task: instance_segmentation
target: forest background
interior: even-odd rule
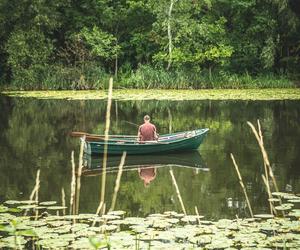
[[[41,89],[105,89],[109,78],[113,74],[117,88],[170,88],[174,89],[185,88],[247,88],[294,87],[299,85],[300,73],[300,0],[120,0],[0,0],[0,89],[36,90]]]

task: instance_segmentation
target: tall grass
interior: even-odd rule
[[[165,68],[148,65],[140,65],[136,70],[132,70],[130,66],[120,68],[118,77],[114,84],[114,88],[128,88],[151,89],[157,88],[166,89],[236,89],[259,88],[284,88],[295,87],[296,84],[285,75],[272,73],[256,75],[252,75],[246,72],[242,74],[237,74],[225,71],[214,71],[211,78],[206,70],[196,70],[192,68],[183,68],[166,70]],[[34,74],[29,77],[20,77],[16,80],[13,79],[11,84],[5,88],[11,89],[38,90],[59,90],[68,89],[72,90],[93,89],[107,89],[110,75],[104,68],[94,62],[90,62],[80,66],[50,65],[40,70],[38,74]]]
[[[247,73],[239,75],[224,71],[220,71],[214,74],[210,79],[208,72],[204,71],[199,72],[191,69],[184,69],[167,71],[161,68],[154,68],[150,66],[143,65],[129,75],[127,74],[119,80],[119,87],[130,88],[155,88],[178,89],[185,89],[189,88],[196,89],[210,88],[225,89],[229,89],[266,88],[283,88],[294,87],[293,82],[283,75],[268,74],[253,76]]]

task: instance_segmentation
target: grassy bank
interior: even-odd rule
[[[264,88],[293,88],[297,84],[287,75],[268,73],[253,75],[246,73],[240,74],[224,71],[220,71],[214,72],[210,75],[207,71],[197,71],[189,69],[175,69],[168,71],[160,67],[156,68],[148,65],[142,65],[137,70],[121,69],[114,81],[114,88],[123,89],[207,89],[250,89],[255,88],[259,89]],[[102,68],[94,65],[89,65],[80,68],[57,66],[50,67],[38,77],[34,78],[23,78],[16,80],[12,80],[10,84],[0,84],[0,88],[8,90],[92,90],[107,89],[108,85],[109,74],[105,72]],[[298,79],[295,75],[292,79]]]
[[[113,98],[120,100],[197,100],[300,100],[300,89],[296,88],[289,88],[287,89],[233,89],[189,90],[165,90],[161,89],[145,90],[141,89],[119,90],[113,90]],[[107,98],[107,92],[103,90],[95,91],[83,90],[85,91],[6,91],[1,93],[13,97],[22,97],[42,99],[67,99],[74,100],[103,99]]]

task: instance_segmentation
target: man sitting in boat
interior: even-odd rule
[[[144,124],[141,125],[138,130],[138,140],[142,142],[143,141],[154,141],[158,140],[158,134],[157,134],[155,125],[150,122],[150,117],[149,115],[145,115],[144,118]]]

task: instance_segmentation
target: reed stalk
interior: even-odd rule
[[[66,205],[65,196],[65,192],[63,186],[61,190],[62,200],[62,206],[65,207]],[[63,209],[63,214],[65,217],[66,213],[66,209]]]
[[[239,168],[232,153],[230,155],[233,162],[233,164],[236,170],[240,184],[243,190],[246,200],[249,210],[250,213],[252,218],[254,217],[253,214],[250,202],[247,194],[246,189],[243,182],[242,177],[239,171]]]
[[[37,199],[38,201],[38,192],[40,185],[40,169],[38,169],[37,172],[36,176],[35,185],[32,191],[29,199],[32,201],[34,198],[35,197],[36,197],[35,200]]]
[[[172,178],[173,185],[175,186],[176,192],[181,205],[183,211],[185,215],[187,214],[186,211],[183,201],[181,196],[180,191],[177,184],[174,174],[172,169],[169,170],[169,171]]]
[[[30,198],[29,196],[30,201],[33,201],[34,198],[35,200],[36,205],[38,202],[38,194],[40,186],[40,169],[38,169],[37,172],[36,176],[35,185],[31,193]],[[36,219],[38,215],[38,210],[37,209],[35,215]],[[25,210],[24,216],[26,216],[28,211],[29,210]]]
[[[75,168],[74,155],[74,151],[72,151],[71,156],[72,172],[71,186],[70,203],[70,214],[74,214],[74,203],[76,188],[76,183]]]
[[[104,132],[105,138],[104,151],[102,168],[103,168],[102,172],[101,185],[101,190],[100,203],[105,203],[105,197],[106,177],[106,173],[107,157],[108,145],[107,143],[109,138],[110,118],[111,109],[112,99],[113,79],[112,76],[109,81],[109,86],[108,97],[106,114],[105,133]]]
[[[75,206],[76,210],[76,214],[80,213],[79,212],[80,197],[81,183],[81,179],[83,164],[83,153],[85,141],[86,136],[84,135],[81,141],[80,147],[79,162],[77,174],[76,187],[76,196],[75,194],[76,200],[76,204]]]
[[[274,207],[272,202],[270,200],[272,198],[272,194],[271,194],[269,189],[267,188],[269,187],[267,177],[266,179],[265,175],[262,174],[262,178],[265,185],[267,189],[268,197],[269,199],[268,198],[270,209],[270,213],[272,214],[276,214],[276,211]]]
[[[122,156],[121,159],[119,166],[119,167],[115,184],[114,192],[112,200],[110,209],[109,210],[109,211],[113,211],[114,210],[117,197],[118,192],[120,187],[120,183],[123,170],[123,167],[125,162],[126,156],[126,152],[124,151]]]
[[[197,216],[198,224],[200,225],[201,224],[200,217],[197,206],[195,206],[195,212]]]
[[[98,216],[102,208],[103,204],[104,203],[100,201],[100,202],[96,211],[95,215],[97,215]],[[92,226],[95,226],[96,222],[96,218],[95,218],[92,224]]]
[[[252,123],[248,121],[247,123],[250,127],[257,140],[258,143],[261,150],[262,155],[265,167],[265,168],[267,183],[269,186],[268,176],[268,174],[271,178],[274,185],[275,189],[277,192],[279,191],[276,180],[271,167],[267,152],[266,151],[264,145],[261,129],[261,126],[259,120],[257,120],[258,128],[259,131],[258,132]]]

